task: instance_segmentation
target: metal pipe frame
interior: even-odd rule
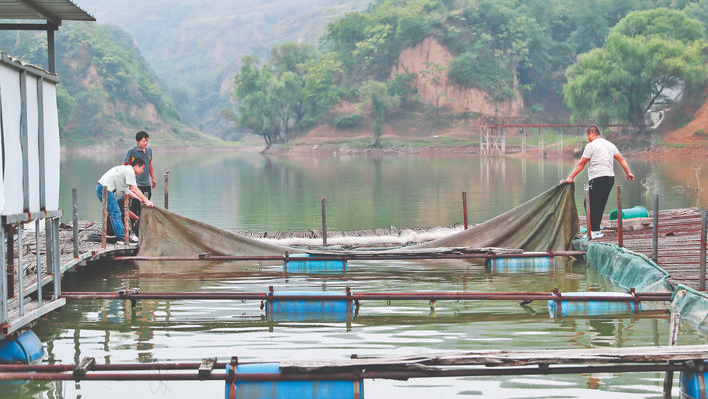
[[[421,293],[352,293],[347,286],[346,293],[323,295],[290,294],[286,292],[275,294],[269,286],[269,291],[260,293],[216,292],[147,292],[143,293],[130,291],[110,292],[65,292],[60,296],[65,299],[89,300],[104,299],[136,300],[143,299],[180,300],[186,299],[199,300],[253,300],[284,301],[294,300],[301,301],[325,301],[348,300],[360,301],[367,300],[497,300],[547,300],[577,302],[589,302],[593,301],[616,302],[670,301],[672,293],[636,293],[619,297],[611,295],[601,296],[580,295],[564,296],[559,292],[549,293],[501,293],[453,292],[443,293],[439,292]]]
[[[0,256],[2,259],[0,265],[0,286],[4,288],[3,292],[0,292],[0,326],[5,325],[9,322],[8,317],[8,292],[6,288],[8,287],[7,266],[7,261],[5,251],[5,226],[0,226]]]
[[[365,371],[355,370],[346,372],[330,373],[319,372],[231,374],[224,372],[211,372],[205,375],[198,373],[196,368],[191,372],[164,373],[144,372],[97,373],[98,367],[83,374],[64,372],[48,372],[42,369],[42,365],[36,365],[33,373],[17,372],[0,372],[0,380],[30,380],[34,381],[79,380],[150,381],[187,380],[219,380],[228,382],[247,381],[355,381],[366,379],[382,379],[405,380],[413,378],[486,376],[515,375],[539,375],[562,374],[603,373],[689,371],[698,372],[702,371],[702,365],[692,365],[685,362],[670,364],[633,364],[590,366],[586,365],[572,366],[550,366],[542,364],[537,366],[521,367],[495,367],[391,371]],[[54,367],[58,371],[55,366],[47,365],[47,369]]]
[[[291,258],[287,252],[283,255],[243,256],[214,256],[207,254],[192,256],[127,256],[113,257],[112,259],[118,261],[239,261],[281,261],[286,262],[295,261],[299,262],[316,261],[339,261],[362,260],[407,260],[412,259],[416,260],[423,259],[485,259],[512,258],[523,258],[569,256],[584,256],[587,251],[555,251],[551,252],[536,252],[493,254],[483,253],[463,253],[455,254],[451,253],[439,254],[372,254],[368,255],[356,254],[334,255],[321,255],[311,254],[306,258]]]

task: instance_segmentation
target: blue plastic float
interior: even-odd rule
[[[634,301],[635,297],[627,293],[605,292],[571,292],[569,293],[562,293],[560,304],[555,300],[548,300],[548,306],[551,317],[560,316],[596,316],[614,314],[623,314],[632,313],[640,310],[641,306],[640,302]],[[625,299],[630,299],[626,301],[590,300],[587,301],[563,300],[563,298],[583,297],[594,297],[611,297]]]
[[[553,271],[555,263],[553,257],[545,256],[541,256],[537,257],[502,258],[490,258],[485,261],[485,265],[488,271],[492,273],[504,274],[511,273],[548,273]]]
[[[349,381],[242,381],[237,380],[233,385],[226,381],[225,398],[252,399],[276,399],[287,398],[310,399],[352,399],[357,398],[364,399],[363,380]],[[258,364],[236,365],[236,374],[280,374],[280,363],[260,363]],[[227,363],[226,368],[227,374],[231,369],[231,365]],[[230,397],[231,389],[235,391]]]
[[[701,382],[698,380],[703,379],[704,382],[708,379],[707,373],[703,372],[701,376],[699,376],[699,373],[693,372],[681,372],[679,380],[680,397],[686,399],[697,399],[701,398],[700,391]],[[703,384],[705,388],[705,383]]]
[[[284,261],[283,260],[284,272],[289,273],[301,273],[324,274],[339,274],[347,272],[347,260],[312,260],[312,255],[308,254],[294,254],[288,256],[288,260]]]
[[[45,353],[42,343],[33,331],[29,330],[16,337],[10,335],[0,342],[0,363],[21,363],[28,364],[42,359]]]
[[[273,301],[266,300],[266,311],[268,319],[274,321],[313,321],[336,322],[346,321],[351,316],[354,304],[352,300],[347,298],[346,294],[319,292],[279,292],[273,294]],[[338,299],[329,299],[316,301],[294,300],[288,299],[279,301],[279,297],[292,295],[323,296],[334,296]]]

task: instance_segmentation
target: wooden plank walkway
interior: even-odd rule
[[[7,299],[8,317],[8,322],[2,325],[1,334],[8,334],[31,325],[43,316],[61,307],[65,303],[64,299],[54,300],[43,300],[41,305],[37,298],[38,286],[44,287],[43,290],[52,292],[54,277],[47,268],[45,230],[40,228],[39,243],[41,270],[37,274],[37,253],[36,236],[34,230],[25,230],[20,244],[19,239],[15,241],[14,257],[12,263],[14,267],[14,296]],[[138,244],[107,244],[106,248],[101,248],[101,243],[91,239],[97,235],[100,237],[101,229],[100,223],[80,222],[78,242],[78,256],[74,256],[73,231],[70,226],[60,227],[59,232],[60,269],[62,275],[68,271],[74,271],[80,266],[84,266],[89,262],[105,258],[124,255],[134,255],[138,249]],[[23,273],[23,290],[20,291],[19,273]],[[19,270],[20,264],[19,255],[21,250],[22,258],[22,270]],[[20,309],[20,292],[23,292],[22,309]]]
[[[422,370],[437,366],[473,366],[504,367],[538,365],[545,366],[553,364],[559,365],[576,364],[605,364],[656,363],[660,362],[700,360],[708,358],[708,345],[669,346],[601,348],[531,350],[497,350],[441,353],[406,356],[384,357],[357,357],[339,360],[286,360],[280,362],[280,371],[284,373],[305,372],[336,372],[342,369],[372,369]]]
[[[695,289],[699,288],[701,244],[701,210],[697,208],[687,208],[683,209],[660,210],[658,217],[658,240],[657,265],[670,274],[669,284],[680,283]],[[642,254],[651,259],[653,247],[653,227],[650,223],[637,230],[623,232],[623,247],[634,252]],[[604,237],[593,241],[618,244],[618,234],[616,230],[603,229]],[[585,216],[580,216],[580,226],[586,226]],[[649,212],[649,219],[653,219],[653,212]],[[625,224],[633,219],[623,220]],[[603,220],[607,222],[607,214]]]

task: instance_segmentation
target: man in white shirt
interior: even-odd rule
[[[581,159],[564,183],[573,183],[575,177],[584,169],[585,165],[589,163],[588,169],[589,201],[591,232],[591,238],[599,238],[603,236],[600,230],[600,225],[606,204],[614,183],[614,159],[618,162],[625,172],[627,180],[631,182],[634,178],[625,159],[620,153],[614,144],[603,138],[597,126],[593,125],[587,128],[586,133],[589,142],[584,149]]]
[[[153,203],[146,197],[137,186],[136,181],[136,175],[142,174],[145,168],[145,162],[138,158],[133,160],[132,165],[122,165],[116,166],[107,171],[98,181],[96,190],[99,201],[103,202],[103,187],[107,187],[107,208],[113,229],[116,235],[120,240],[124,240],[125,230],[121,216],[120,206],[118,205],[118,201],[123,201],[123,195],[138,199],[149,207],[153,207]],[[130,242],[138,242],[132,236]]]

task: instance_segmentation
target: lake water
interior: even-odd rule
[[[492,349],[559,349],[667,345],[669,330],[668,312],[662,306],[647,304],[642,312],[633,315],[550,317],[545,303],[535,302],[525,306],[505,301],[438,302],[434,311],[423,301],[364,302],[351,322],[269,322],[257,301],[139,301],[134,309],[122,301],[72,301],[33,328],[46,345],[49,363],[77,363],[85,356],[95,357],[98,363],[167,362],[190,361],[216,356],[222,362],[237,354],[240,361],[273,361],[291,359],[346,359],[352,354],[384,356]],[[169,169],[169,208],[174,212],[228,229],[258,231],[296,231],[321,228],[321,198],[326,197],[328,231],[380,228],[452,225],[463,223],[461,192],[467,192],[469,224],[481,222],[508,210],[550,188],[571,171],[575,159],[536,159],[420,158],[409,156],[386,158],[309,156],[281,158],[226,151],[161,152],[156,148],[155,168],[159,184],[153,199],[158,206],[164,203],[162,175]],[[472,261],[423,261],[351,262],[348,274],[327,276],[283,275],[282,266],[250,263],[104,263],[64,277],[65,291],[114,291],[130,285],[143,291],[264,292],[272,285],[278,291],[312,291],[343,292],[346,286],[357,292],[469,291],[474,292],[547,292],[557,287],[562,291],[621,291],[581,261],[560,261],[553,272],[534,274],[494,274]],[[661,398],[663,379],[662,373],[524,376],[365,381],[365,395],[369,398],[401,397],[588,398]],[[0,397],[43,398],[223,398],[223,382],[71,382],[40,382],[0,387]],[[651,210],[654,194],[659,193],[661,209],[703,205],[701,165],[679,160],[662,164],[629,160],[638,181],[629,184],[620,177],[624,207],[642,205]],[[122,160],[122,152],[84,156],[75,154],[62,158],[61,208],[70,210],[71,187],[79,188],[80,220],[99,220],[101,207],[95,197],[95,181],[105,170]],[[705,333],[682,324],[679,345],[706,343]],[[614,208],[614,195],[607,211]]]

